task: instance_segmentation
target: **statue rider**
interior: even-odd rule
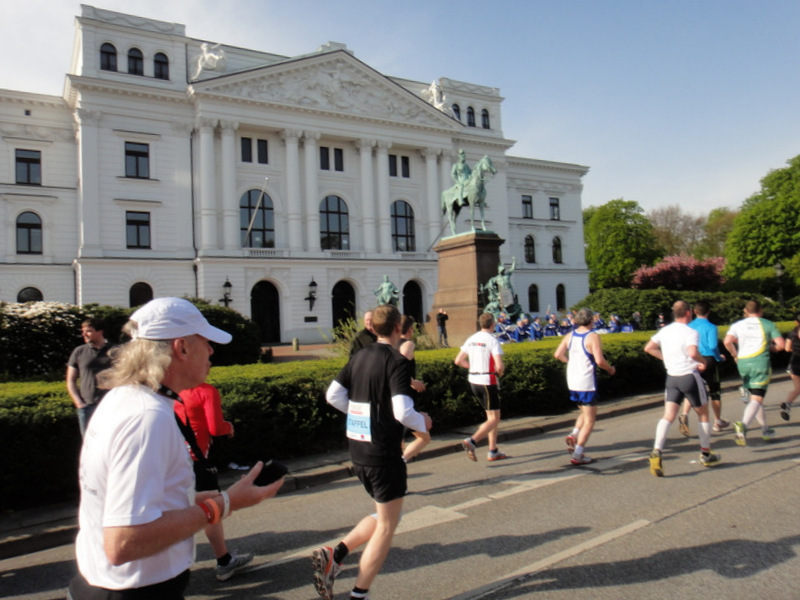
[[[451,176],[458,190],[458,194],[457,198],[460,203],[466,195],[464,188],[472,173],[472,170],[466,162],[466,157],[464,149],[460,149],[458,162],[454,164],[451,170]]]

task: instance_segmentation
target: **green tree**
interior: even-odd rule
[[[586,263],[589,269],[590,288],[599,289],[610,287],[626,287],[630,285],[634,271],[643,265],[650,265],[663,256],[663,250],[656,242],[652,225],[637,202],[615,199],[599,207],[588,207],[584,213],[589,210],[589,218],[585,222]]]
[[[654,231],[656,242],[668,256],[679,255],[694,255],[696,247],[703,241],[706,217],[697,217],[684,212],[677,204],[665,207],[652,210],[648,215]]]
[[[712,209],[706,219],[703,235],[702,239],[695,249],[694,254],[696,258],[701,259],[725,256],[725,246],[727,237],[732,229],[735,219],[740,212],[726,207]]]
[[[800,253],[800,155],[786,162],[788,167],[771,171],[761,181],[761,190],[745,201],[740,212],[726,241],[726,256],[728,263],[725,273],[737,276],[750,269],[771,266],[779,260],[784,261]]]

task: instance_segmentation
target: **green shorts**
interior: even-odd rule
[[[767,355],[766,360],[762,357],[746,358],[738,360],[738,370],[743,382],[744,387],[749,390],[762,390],[765,394],[771,378],[771,364]]]

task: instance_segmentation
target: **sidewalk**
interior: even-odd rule
[[[73,502],[17,511],[11,511],[0,515],[0,560],[31,553],[62,545],[73,543],[77,532],[77,503]],[[281,494],[322,485],[352,476],[348,449],[284,461],[289,467],[290,471],[281,490]],[[540,435],[555,430],[571,427],[576,417],[575,411],[559,415],[524,417],[502,420],[499,432],[499,441],[503,442]],[[600,405],[598,420],[663,406],[663,392],[627,397],[604,402]],[[425,460],[453,453],[463,452],[460,442],[474,430],[474,425],[440,434],[435,433],[431,442],[415,460]],[[228,487],[240,476],[241,471],[226,471],[220,473],[219,479],[223,488]],[[723,381],[723,393],[734,394],[738,390],[739,380]],[[776,382],[789,377],[782,374],[772,378]]]

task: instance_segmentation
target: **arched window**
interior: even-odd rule
[[[349,241],[349,216],[347,206],[343,199],[334,195],[329,195],[324,198],[320,205],[320,242],[322,250],[349,250],[350,246]]]
[[[461,119],[461,115],[460,106],[457,104],[453,104],[452,107],[452,111],[454,115],[454,117],[460,121]]]
[[[539,295],[538,286],[535,284],[531,284],[528,289],[528,311],[531,313],[538,313],[540,309],[539,308]]]
[[[489,113],[487,109],[482,109],[481,113],[482,127],[484,129],[490,129],[490,122]]]
[[[158,79],[169,80],[169,61],[167,57],[164,53],[159,52],[154,55],[154,77]]]
[[[28,287],[21,289],[17,296],[17,302],[21,303],[39,301],[43,301],[43,295],[41,291],[37,288],[33,287]]]
[[[562,284],[558,284],[556,288],[556,309],[559,311],[566,311],[566,301],[565,286]]]
[[[42,254],[42,221],[40,217],[32,212],[26,211],[19,215],[16,222],[16,242],[17,254]]]
[[[109,43],[103,43],[100,49],[100,69],[108,71],[117,71],[117,51],[114,45]]]
[[[559,237],[554,237],[552,245],[552,254],[553,262],[557,264],[563,263],[562,247],[562,243]]]
[[[130,287],[129,294],[129,305],[131,308],[141,306],[153,299],[153,291],[151,286],[144,282],[137,282]]]
[[[252,189],[242,195],[240,202],[240,219],[241,243],[243,248],[275,248],[274,210],[272,201],[269,195],[264,193],[262,197],[261,190]]]
[[[392,237],[394,250],[398,252],[412,252],[416,250],[415,239],[414,210],[406,201],[398,200],[391,205],[391,215]]]
[[[524,251],[525,261],[528,263],[536,263],[535,252],[535,241],[533,236],[529,235],[525,237],[524,246]]]
[[[134,75],[144,75],[144,67],[143,54],[138,48],[131,48],[128,53],[128,73]]]
[[[467,125],[470,127],[475,127],[476,125],[474,108],[470,106],[470,107],[467,108]]]

